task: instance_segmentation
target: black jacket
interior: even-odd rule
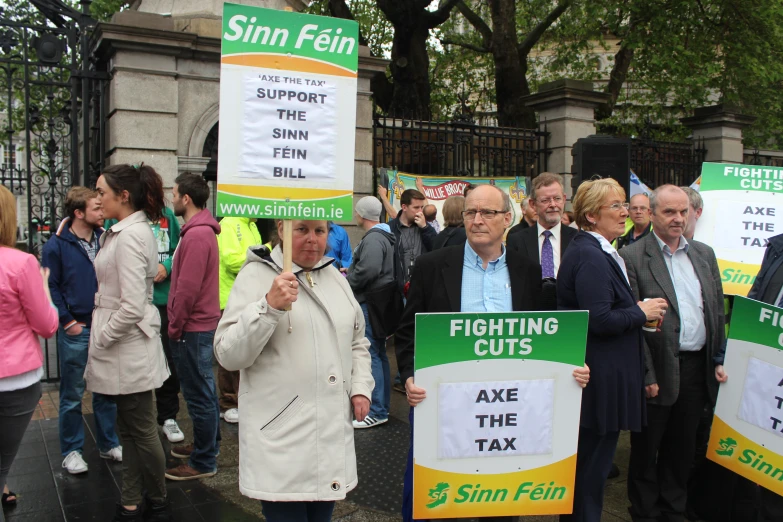
[[[395,237],[395,247],[394,251],[396,267],[396,277],[401,289],[404,287],[407,270],[404,266],[404,257],[402,256],[401,225],[400,218],[403,210],[400,210],[395,218],[389,222],[391,232]],[[432,251],[433,247],[433,242],[437,234],[433,227],[428,224],[423,228],[418,228],[422,241],[422,254]]]
[[[777,274],[783,264],[783,233],[769,239],[767,247],[760,270],[748,294],[749,298],[753,299],[777,306],[775,301],[783,286],[783,282]]]
[[[398,366],[403,383],[414,374],[414,353],[415,317],[416,313],[461,312],[461,291],[465,245],[446,247],[421,256],[414,266],[406,305],[395,338],[395,348]],[[532,311],[539,310],[541,283],[541,271],[540,266],[521,256],[516,251],[506,248],[506,259],[510,276],[513,311]]]
[[[447,246],[464,245],[467,239],[465,227],[463,226],[450,226],[445,228],[438,234],[433,243],[433,251]]]
[[[520,230],[517,234],[507,236],[507,245],[512,248],[520,252],[524,256],[540,265],[540,252],[538,242],[538,230],[537,225]],[[571,241],[579,231],[566,225],[561,225],[560,242],[560,257],[561,263],[567,249]]]
[[[617,241],[616,249],[619,250],[624,247],[632,244],[642,239],[649,234],[652,229],[652,224],[650,224],[643,233],[633,241],[631,241],[632,236],[633,238],[634,229],[633,227],[625,234],[619,237]]]

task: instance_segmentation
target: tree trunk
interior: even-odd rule
[[[390,67],[393,80],[393,89],[391,103],[389,110],[389,116],[426,120],[431,118],[430,105],[429,59],[427,51],[427,40],[429,36],[429,28],[426,24],[415,20],[412,24],[394,24],[394,35]]]
[[[498,125],[506,127],[536,128],[536,120],[534,111],[526,107],[522,98],[530,93],[528,82],[526,77],[527,67],[527,57],[520,56],[517,35],[515,5],[513,0],[489,0],[493,27],[493,34],[491,46],[495,67],[496,98],[498,118]]]
[[[635,51],[631,48],[627,48],[621,45],[620,49],[615,56],[614,63],[609,82],[606,88],[606,92],[610,95],[610,99],[603,105],[596,110],[596,120],[603,120],[611,117],[621,90],[626,79]]]

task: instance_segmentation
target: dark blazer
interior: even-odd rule
[[[777,297],[783,287],[783,280],[780,269],[783,265],[783,233],[769,239],[767,247],[761,267],[758,274],[748,295],[749,298],[761,301],[777,306]]]
[[[645,332],[645,385],[658,383],[659,393],[655,398],[649,399],[649,403],[665,406],[673,405],[678,398],[680,373],[679,354],[680,319],[675,290],[660,247],[654,234],[650,233],[643,239],[622,249],[619,253],[625,260],[632,288],[637,299],[665,297],[669,305],[660,332]],[[710,399],[713,405],[717,397],[718,383],[714,375],[714,366],[722,363],[725,332],[724,299],[718,264],[713,249],[695,240],[689,240],[688,254],[701,286],[704,305],[704,317],[707,337],[705,349],[707,353],[704,370]]]
[[[414,345],[415,317],[416,313],[461,312],[461,291],[465,245],[446,247],[419,257],[414,266],[406,306],[401,319],[400,325],[395,335],[395,348],[398,366],[403,384],[414,374]],[[506,261],[509,269],[513,311],[533,311],[538,309],[541,285],[541,271],[540,266],[520,256],[514,250],[506,249]]]
[[[443,229],[435,238],[433,242],[432,250],[436,250],[447,246],[464,245],[467,239],[465,227],[463,226],[450,226]]]
[[[535,228],[535,224],[531,225],[527,223],[523,216],[522,220],[516,225],[510,228],[507,234],[507,238],[520,232],[523,230],[530,228]]]
[[[536,225],[521,230],[512,236],[510,233],[507,237],[507,245],[511,248],[518,250],[522,255],[539,264],[541,263],[539,246],[538,245],[538,229]],[[560,242],[560,254],[561,264],[564,255],[571,241],[577,235],[578,230],[566,225],[561,225]]]
[[[562,310],[589,310],[586,362],[591,371],[590,380],[582,395],[581,426],[594,430],[601,434],[623,430],[640,431],[646,423],[646,408],[643,376],[644,366],[642,332],[641,328],[646,321],[646,316],[638,306],[637,301],[617,262],[602,249],[598,240],[586,232],[580,230],[571,242],[568,250],[562,258],[557,280],[558,308]]]

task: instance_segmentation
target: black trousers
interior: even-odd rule
[[[609,432],[603,435],[593,430],[580,427],[579,432],[573,510],[571,515],[560,515],[559,522],[600,522],[602,513],[605,484],[611,468],[619,437],[619,432]]]
[[[170,375],[159,388],[155,390],[155,394],[157,410],[157,423],[162,426],[167,419],[176,419],[179,409],[179,397],[180,385],[174,363],[172,359],[171,349],[169,344],[167,307],[164,305],[156,305],[160,314],[161,322],[161,339],[166,360],[170,371]]]
[[[629,466],[628,495],[631,505],[630,512],[634,522],[683,522],[687,498],[687,485],[696,449],[699,422],[708,399],[705,370],[705,349],[698,352],[683,352],[680,357],[680,379],[678,399],[672,406],[647,405],[647,428],[640,433],[631,433],[631,453]]]

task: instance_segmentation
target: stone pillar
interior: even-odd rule
[[[354,202],[368,195],[372,195],[374,191],[373,182],[373,108],[372,93],[370,85],[371,79],[377,74],[383,74],[388,64],[387,60],[371,56],[369,48],[365,46],[359,46],[359,71],[357,85],[356,125],[354,175]],[[347,218],[351,226],[346,228],[353,245],[357,244],[365,232],[353,224],[353,214]]]
[[[609,95],[594,90],[591,82],[580,81],[569,79],[561,79],[540,85],[538,92],[525,98],[525,105],[538,112],[539,129],[550,133],[547,142],[550,153],[547,164],[548,171],[563,175],[565,189],[570,201],[572,191],[571,184],[571,167],[573,162],[571,150],[578,139],[596,134],[594,110],[609,99]]]
[[[743,115],[738,109],[729,105],[720,104],[713,106],[703,107],[695,109],[694,116],[680,119],[682,123],[691,129],[694,141],[701,139],[707,151],[705,161],[743,164],[743,144],[742,129],[752,124],[756,118],[752,116]]]

